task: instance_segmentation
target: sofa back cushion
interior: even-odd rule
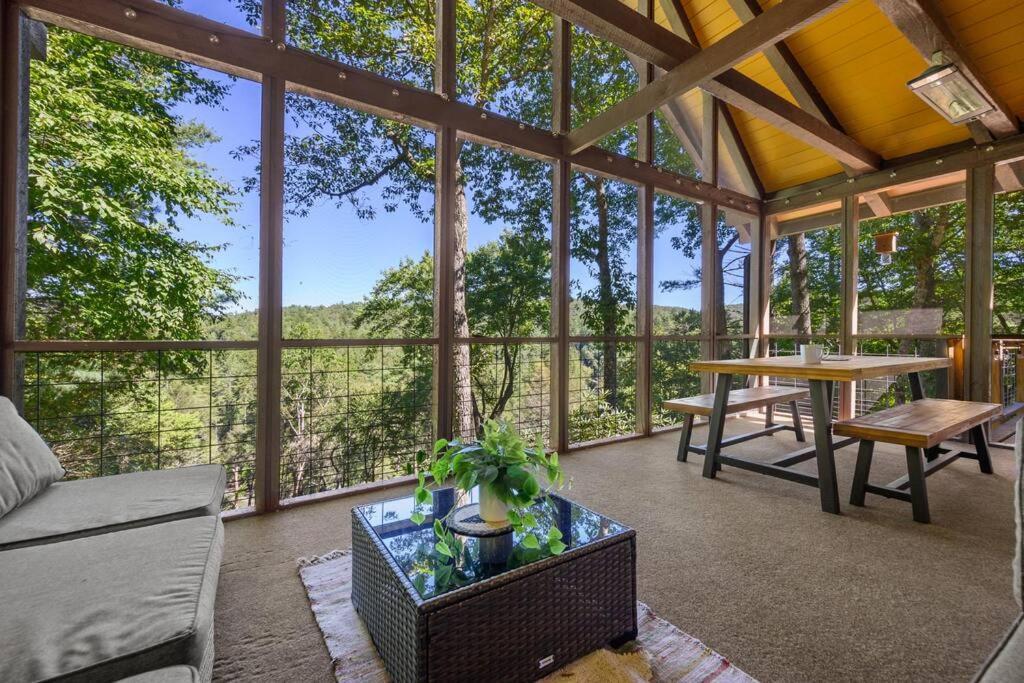
[[[26,502],[64,476],[65,471],[55,456],[39,435],[17,412],[16,408],[8,398],[0,396],[0,517]]]

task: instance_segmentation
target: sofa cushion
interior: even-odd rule
[[[0,518],[29,501],[39,493],[64,476],[65,472],[55,456],[39,435],[17,412],[16,408],[8,398],[0,396]]]
[[[211,667],[214,599],[223,547],[223,525],[218,517],[206,516],[57,543],[0,552],[0,670],[1,681],[111,681],[169,666],[190,665],[202,672]]]
[[[225,486],[225,471],[221,465],[200,465],[173,469],[123,474],[84,480],[57,482],[30,501],[0,520],[0,550],[54,542],[198,516],[215,515],[219,513]]]
[[[168,667],[123,679],[118,683],[198,683],[200,679],[198,671],[192,667],[186,666],[175,666],[173,667]]]

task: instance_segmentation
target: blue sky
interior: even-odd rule
[[[403,208],[391,214],[380,210],[372,221],[360,220],[347,204],[340,206],[330,202],[315,206],[305,218],[286,218],[283,292],[285,305],[322,305],[363,300],[383,270],[397,265],[403,257],[418,258],[433,248],[432,223],[424,223]],[[206,124],[221,140],[192,151],[193,155],[211,168],[215,175],[241,189],[244,179],[255,175],[257,159],[232,159],[232,151],[258,140],[260,131],[260,84],[202,69],[203,75],[231,86],[221,108],[186,105],[176,110],[180,116]],[[214,265],[243,277],[238,286],[246,296],[239,308],[255,309],[257,300],[259,199],[256,193],[240,196],[233,226],[225,226],[210,216],[181,221],[182,237],[210,244],[226,244],[226,248],[214,256]],[[655,279],[690,278],[696,265],[671,248],[666,238],[655,243]],[[184,0],[182,8],[234,26],[246,26],[233,4],[224,0]],[[656,285],[655,304],[699,307],[699,290],[664,293]],[[503,227],[471,216],[470,249],[497,237]],[[593,283],[582,263],[574,261],[570,275],[589,288]],[[635,260],[635,249],[629,257]]]

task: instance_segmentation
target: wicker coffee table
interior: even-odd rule
[[[540,549],[524,548],[520,534],[486,538],[462,537],[465,552],[455,562],[434,551],[433,517],[444,518],[456,504],[453,488],[434,491],[432,502],[419,507],[427,520],[418,526],[409,519],[416,507],[412,496],[358,507],[352,510],[353,554],[353,604],[361,616],[392,678],[396,681],[533,681],[606,644],[618,645],[636,638],[635,531],[562,497],[552,494],[533,506],[537,522],[534,534],[543,541]],[[543,542],[551,525],[557,526],[567,547],[561,555],[553,555]],[[475,502],[475,493],[458,504]]]

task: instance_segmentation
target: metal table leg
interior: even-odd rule
[[[706,450],[703,468],[703,476],[707,478],[714,478],[716,470],[716,461],[721,445],[723,434],[729,395],[732,382],[732,374],[718,374],[717,380],[713,410],[710,421]]]
[[[831,381],[810,380],[809,384],[812,404],[815,446],[818,470],[818,484],[822,511],[839,514],[840,510],[831,429]]]
[[[920,400],[925,398],[924,385],[920,373],[916,372],[912,372],[907,374],[910,386],[912,401]],[[929,462],[936,460],[940,454],[940,449],[936,447],[923,450],[925,457]]]

